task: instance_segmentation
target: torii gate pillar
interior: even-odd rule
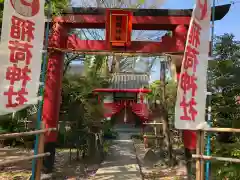
[[[59,113],[61,101],[61,97],[62,79],[63,75],[64,53],[62,52],[52,50],[54,51],[50,51],[48,61],[46,79],[44,99],[43,110],[43,120],[46,128],[57,128],[58,124],[59,117]],[[55,148],[57,137],[57,132],[51,132],[45,134],[45,152],[50,152],[51,155],[44,159],[44,165],[46,170],[50,173],[52,172],[55,158]],[[62,48],[66,47],[66,43],[68,32],[67,28],[61,24],[55,23],[53,26],[51,35],[49,41],[51,47]]]

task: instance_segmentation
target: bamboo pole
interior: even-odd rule
[[[144,123],[142,124],[149,125],[163,125],[163,123],[159,123],[153,122],[155,123]]]
[[[144,123],[142,124],[149,125],[156,125],[154,126],[159,125],[163,125],[163,123]],[[167,123],[170,125],[172,125],[172,123]]]
[[[36,169],[35,180],[40,180],[41,178],[41,171],[43,163],[43,158],[39,158],[38,160],[37,158]],[[42,133],[41,135],[40,133],[38,148],[38,154],[40,154],[44,153],[44,139],[45,135]],[[41,123],[41,128],[44,129],[45,127],[44,122]]]
[[[212,121],[211,114],[211,104],[212,94],[211,92],[207,92],[208,105],[207,110],[208,114],[207,112],[207,121],[210,128],[211,126],[212,123],[210,122]],[[207,140],[206,155],[208,155],[209,156],[211,152],[211,135],[209,132],[207,135]],[[207,180],[209,180],[210,163],[208,160],[206,163],[205,178]],[[216,0],[212,0],[214,1]]]
[[[195,154],[191,156],[196,159],[210,160],[213,161],[220,161],[229,162],[236,163],[240,163],[240,159],[235,158],[223,157],[219,157],[211,156],[199,155]]]
[[[26,132],[17,133],[3,134],[0,135],[0,139],[5,139],[12,138],[21,137],[33,135],[42,134],[48,132],[55,131],[58,129],[54,128],[50,128],[46,129],[38,130]]]
[[[45,33],[45,38],[43,52],[42,60],[43,58],[41,69],[41,73],[42,75],[40,77],[41,86],[39,86],[39,91],[38,95],[42,97],[43,97],[42,99],[39,99],[38,104],[37,119],[36,128],[37,130],[41,128],[42,116],[44,97],[44,92],[46,82],[45,81],[45,77],[47,76],[43,75],[47,72],[48,56],[49,37],[50,27],[50,23],[48,23],[46,24]],[[33,159],[32,164],[32,173],[31,180],[35,180],[36,174],[36,159]],[[34,148],[34,155],[36,155],[38,154],[38,150],[39,140],[40,139],[39,135],[36,135],[36,138]],[[46,0],[46,4],[48,7],[48,11],[47,16],[49,20],[51,17],[51,13],[52,5],[50,0]]]
[[[201,137],[200,135],[201,140],[200,138],[201,144],[201,155],[204,155],[205,147],[205,143],[204,139],[205,135],[204,137],[204,131],[201,131]],[[202,159],[200,159],[201,171],[201,180],[204,180],[204,171],[205,173],[204,169],[205,171],[204,166],[204,160]]]
[[[51,154],[49,153],[44,153],[42,154],[35,155],[29,156],[25,156],[23,157],[10,160],[5,160],[7,161],[0,162],[0,167],[3,166],[10,164],[15,164],[22,161],[26,161],[38,158],[42,158],[43,157],[48,156]]]
[[[154,135],[143,135],[144,138],[148,138],[152,139],[151,138],[153,139],[158,138],[156,139],[160,139],[164,138],[164,136]]]
[[[197,131],[197,144],[196,151],[196,155],[199,155],[197,156],[201,155],[201,131]],[[200,159],[197,159],[196,162],[196,180],[201,180],[201,166]]]
[[[236,133],[240,133],[240,129],[228,128],[207,128],[202,130],[205,130],[203,131],[215,133],[218,132],[229,132]]]
[[[200,130],[198,131],[197,132],[197,146],[196,153],[199,157],[200,156],[204,154],[204,131]],[[197,159],[196,162],[196,180],[204,180],[204,160],[200,159]]]
[[[158,127],[154,126],[154,135],[157,137],[158,133],[157,135],[157,128]],[[156,138],[155,139],[155,147],[158,147],[159,146],[158,142],[158,138]],[[156,123],[155,119],[154,122],[155,123]]]

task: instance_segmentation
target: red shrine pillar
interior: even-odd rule
[[[184,51],[186,42],[187,35],[188,29],[183,25],[178,25],[175,29],[173,33],[176,41],[176,46],[178,51]]]
[[[42,117],[45,124],[46,128],[57,128],[58,124],[60,107],[61,99],[61,93],[62,81],[63,71],[64,57],[64,53],[59,51],[53,50],[49,50],[49,58],[48,60],[47,71],[45,89],[43,109],[43,113]],[[49,47],[64,48],[66,47],[68,31],[66,27],[59,23],[55,23],[52,28],[52,33],[49,39]],[[46,133],[45,138],[45,152],[50,152],[51,155],[44,159],[44,165],[47,172],[45,173],[52,173],[55,157],[55,148],[57,137],[57,132],[49,132],[51,133]]]
[[[191,168],[192,160],[192,155],[196,149],[197,137],[196,133],[195,131],[187,130],[183,130],[183,139],[185,151],[185,156],[186,160],[188,175],[191,180],[191,176],[190,178],[192,171],[191,173],[192,166]],[[186,42],[187,34],[188,31],[186,27],[182,25],[178,25],[180,26],[177,26],[174,32],[176,39],[176,43],[178,50],[184,50]],[[178,83],[179,81],[181,70],[181,64],[180,66],[176,66],[177,79]]]

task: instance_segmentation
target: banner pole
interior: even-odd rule
[[[213,44],[214,38],[214,29],[215,13],[215,0],[213,0],[212,5],[212,20],[211,37],[211,53],[210,51],[211,57],[213,57],[213,53],[214,43]],[[211,126],[211,103],[212,93],[210,92],[208,92],[208,116],[207,121],[210,128]],[[207,142],[206,155],[209,156],[210,156],[211,152],[211,137],[209,133],[208,132],[207,138]],[[205,179],[208,180],[209,180],[210,170],[210,161],[206,161],[206,166]]]
[[[40,78],[41,78],[40,82],[39,91],[39,96],[41,97],[38,102],[37,122],[36,129],[40,129],[41,128],[42,114],[42,109],[44,100],[45,78],[45,73],[47,69],[47,64],[48,60],[47,56],[48,50],[47,52],[48,46],[49,34],[50,28],[50,24],[49,20],[46,25],[45,36],[45,42],[43,50],[43,61],[42,65]],[[34,158],[32,162],[32,173],[31,180],[35,180],[36,166],[36,159]],[[38,147],[39,139],[39,135],[36,135],[36,139],[34,147],[34,155],[37,155],[38,153]],[[51,2],[50,0],[46,0],[46,2],[48,5],[48,14],[47,16],[48,20],[51,18]]]
[[[211,104],[212,94],[211,92],[207,92],[208,98],[208,106],[207,121],[210,128],[211,125]],[[210,156],[211,152],[211,137],[209,132],[207,135],[207,140],[206,155],[209,156]],[[206,161],[206,166],[205,179],[208,180],[209,180],[210,166],[210,161]]]

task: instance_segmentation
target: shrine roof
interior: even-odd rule
[[[192,10],[194,9],[125,9],[132,11],[134,16],[175,16],[190,17],[192,14]],[[96,8],[92,7],[88,8],[80,7],[70,7],[66,9],[65,9],[63,13],[64,14],[76,14],[95,15],[104,15],[106,11],[106,8]],[[228,12],[230,10],[231,4],[227,4],[223,5],[217,6],[215,8],[215,20],[221,20]]]
[[[116,73],[112,75],[111,84],[110,88],[113,89],[120,89],[118,90],[127,89],[139,89],[144,87],[148,87],[150,78],[149,79],[149,75],[144,73],[145,74],[141,73]]]

